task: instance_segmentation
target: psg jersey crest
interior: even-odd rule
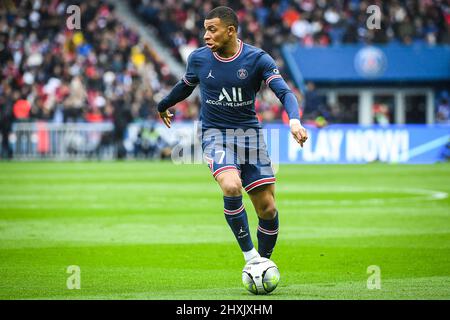
[[[248,71],[246,69],[242,68],[237,71],[237,75],[239,79],[244,79],[248,77]]]

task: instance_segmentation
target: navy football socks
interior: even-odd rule
[[[264,257],[270,259],[273,249],[276,243],[278,232],[279,223],[278,218],[278,212],[273,220],[266,220],[259,218],[259,223],[257,231],[258,245],[258,251],[261,257]]]
[[[227,196],[224,196],[224,209],[225,217],[238,242],[241,249],[244,252],[251,251],[254,247],[249,230],[247,215],[242,200],[242,195],[240,196],[235,196],[231,197]]]

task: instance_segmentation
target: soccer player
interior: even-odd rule
[[[202,146],[204,156],[213,175],[223,192],[225,218],[233,232],[247,262],[256,257],[270,257],[277,241],[279,220],[274,198],[275,190],[275,178],[261,132],[261,127],[257,119],[254,105],[255,97],[263,80],[270,87],[282,103],[289,116],[291,133],[301,147],[307,139],[307,132],[300,122],[298,103],[295,96],[284,81],[274,61],[269,54],[260,49],[244,43],[237,37],[238,23],[237,14],[230,8],[222,6],[215,8],[208,13],[204,21],[205,32],[204,37],[206,46],[197,49],[190,54],[185,75],[158,105],[159,114],[166,126],[170,129],[172,114],[168,109],[189,96],[197,85],[200,85],[201,103],[200,113]],[[254,247],[250,234],[246,211],[242,199],[242,188],[248,193],[259,219],[259,224],[257,230],[258,252]]]

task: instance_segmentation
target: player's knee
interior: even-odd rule
[[[241,195],[242,185],[240,181],[234,180],[230,180],[232,181],[226,181],[222,182],[221,187],[225,196],[237,196]]]
[[[277,210],[274,204],[268,204],[262,207],[257,211],[258,215],[261,219],[268,220],[273,220],[275,217],[277,213]]]

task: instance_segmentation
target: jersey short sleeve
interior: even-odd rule
[[[187,63],[186,72],[182,79],[189,86],[196,86],[199,82],[198,76],[197,76],[195,63],[194,58],[194,52],[189,55]]]
[[[278,68],[274,60],[269,54],[265,53],[262,56],[258,61],[260,69],[261,70],[263,79],[267,85],[269,85],[271,81],[275,80],[276,79],[282,79],[282,77]]]

